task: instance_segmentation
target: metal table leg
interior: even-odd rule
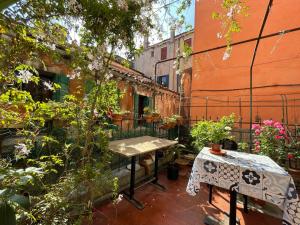
[[[164,186],[158,183],[158,159],[159,161],[158,156],[158,151],[155,151],[155,156],[154,171],[154,180],[151,182],[155,185],[162,190],[164,191],[167,189]]]
[[[235,191],[230,191],[230,206],[229,221],[229,225],[236,225],[237,220],[236,219],[236,213],[237,197],[237,192]]]
[[[144,207],[145,206],[134,198],[135,182],[135,172],[136,156],[132,156],[131,161],[131,170],[130,183],[129,194],[125,192],[124,195],[125,198],[130,202],[137,208],[139,209],[143,209]]]

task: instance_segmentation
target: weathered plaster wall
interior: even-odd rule
[[[251,61],[255,45],[255,41],[233,47],[231,56],[228,60],[224,61],[222,59],[225,49],[207,52],[193,57],[193,71],[191,93],[192,91],[191,108],[191,118],[193,119],[205,117],[207,115],[213,119],[234,112],[244,118],[244,121],[249,121],[249,78]],[[280,121],[285,117],[285,121],[292,123],[300,123],[300,97],[300,78],[299,74],[300,68],[300,31],[295,32],[272,37],[261,40],[253,70],[253,106],[253,121],[258,118],[265,119],[271,118]],[[211,19],[211,12],[220,10],[220,0],[212,1],[201,0],[196,1],[194,43],[194,52],[216,47],[226,44],[224,39],[218,39],[216,34],[221,31],[220,23]],[[281,31],[293,28],[300,27],[300,8],[299,1],[295,0],[274,0],[266,26],[263,35]],[[234,36],[233,42],[235,42],[257,37],[261,26],[268,2],[267,0],[259,1],[247,1],[246,4],[249,5],[249,16],[241,20],[242,31]],[[288,102],[283,104],[281,95],[286,95]],[[282,111],[287,104],[286,113]]]

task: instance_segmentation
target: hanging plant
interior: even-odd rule
[[[241,31],[241,27],[238,19],[243,16],[244,17],[248,16],[248,8],[249,8],[245,3],[245,2],[238,0],[223,0],[221,6],[223,10],[221,11],[223,12],[213,12],[212,14],[212,18],[216,20],[220,20],[222,29],[223,30],[217,33],[217,38],[222,39],[220,38],[224,38],[226,41],[227,47],[225,51],[223,56],[223,60],[227,60],[230,56],[232,51],[231,42],[232,44],[232,38],[233,34]]]

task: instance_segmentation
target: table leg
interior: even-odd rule
[[[236,213],[237,197],[237,192],[235,191],[230,191],[230,208],[229,221],[229,225],[236,225]]]
[[[208,183],[209,191],[209,203],[212,204],[212,195],[213,189],[213,185],[209,184]]]
[[[131,172],[130,181],[129,196],[125,191],[124,196],[129,202],[131,202],[136,208],[141,209],[145,208],[143,207],[145,206],[134,198],[135,184],[135,172],[136,172],[135,168],[136,160],[136,156],[132,156],[131,161]]]
[[[159,161],[158,156],[158,151],[155,151],[155,155],[154,170],[154,180],[151,182],[155,185],[161,189],[161,190],[165,191],[167,189],[164,186],[158,183],[158,159]]]

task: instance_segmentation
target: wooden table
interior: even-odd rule
[[[179,142],[171,140],[155,137],[147,136],[138,137],[127,139],[111,141],[109,144],[109,149],[114,152],[122,155],[126,157],[131,158],[131,169],[130,184],[129,193],[124,192],[124,197],[136,207],[139,209],[143,209],[144,205],[134,198],[135,184],[135,174],[136,156],[155,151],[155,160],[154,173],[153,177],[143,184],[151,182],[165,191],[165,187],[158,183],[158,154],[157,150],[160,150],[169,147],[178,143]]]

